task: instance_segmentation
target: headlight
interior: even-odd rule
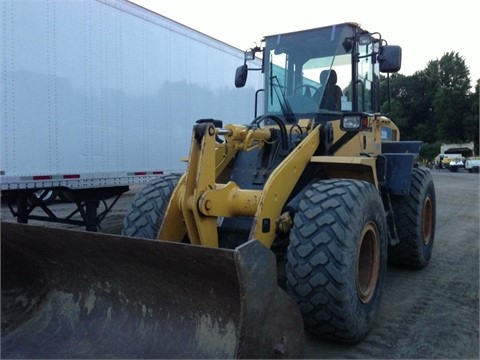
[[[359,116],[345,116],[343,119],[342,123],[342,127],[345,129],[359,129],[361,125],[361,117]]]
[[[343,131],[358,131],[364,129],[368,127],[368,115],[364,114],[347,114],[343,115],[341,120],[340,127]]]

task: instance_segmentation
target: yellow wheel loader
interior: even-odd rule
[[[414,166],[422,142],[401,140],[398,128],[388,117],[380,113],[380,73],[398,72],[401,61],[401,47],[388,45],[379,33],[369,33],[353,22],[265,37],[260,47],[249,50],[235,76],[235,87],[245,86],[248,71],[262,71],[265,75],[264,90],[257,92],[256,105],[263,104],[259,115],[245,124],[227,124],[215,119],[202,119],[194,123],[186,172],[167,174],[138,191],[125,218],[122,236],[37,227],[23,224],[2,223],[2,357],[121,358],[298,358],[303,356],[304,329],[317,336],[352,343],[362,340],[373,326],[385,281],[387,263],[419,270],[428,264],[434,242],[436,210],[435,188],[429,171]],[[262,65],[249,66],[260,52]]]

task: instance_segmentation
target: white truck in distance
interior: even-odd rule
[[[2,196],[19,222],[25,223],[30,219],[81,224],[94,232],[113,204],[107,206],[105,199],[118,199],[131,185],[149,182],[160,174],[185,170],[181,158],[188,155],[188,145],[192,127],[199,118],[211,117],[228,122],[249,122],[256,116],[254,107],[255,91],[262,86],[261,74],[251,73],[248,88],[234,89],[235,69],[242,60],[245,52],[125,0],[27,1],[4,0],[0,2],[0,12],[4,21],[1,46],[3,56],[0,61],[3,75],[0,87],[2,103],[0,178]],[[60,194],[77,204],[81,220],[59,219],[49,211],[47,198]],[[34,207],[43,209],[46,216],[32,215]],[[101,214],[98,209],[100,203],[105,205]]]
[[[473,157],[465,160],[465,165],[464,165],[466,170],[471,173],[479,173],[480,165],[480,157]]]
[[[442,144],[440,148],[440,152],[435,159],[435,167],[438,169],[447,169],[452,172],[457,172],[459,169],[464,168],[468,170],[466,166],[466,160],[474,158],[475,154],[474,147],[474,142],[472,141],[468,143],[458,143]],[[470,162],[468,166],[472,166],[473,162]]]
[[[462,167],[463,165],[462,154],[445,154],[441,153],[436,156],[435,161],[435,167],[438,169],[450,169],[450,164],[454,164],[455,165],[459,164],[460,161],[462,161]]]

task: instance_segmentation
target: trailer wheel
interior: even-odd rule
[[[161,177],[149,183],[146,187],[136,194],[128,212],[125,217],[123,223],[122,235],[148,238],[155,239],[173,191],[182,174],[170,174]]]
[[[47,189],[41,189],[43,190],[34,191],[33,194],[39,199],[43,197],[42,202],[43,204],[48,205],[52,204],[54,203],[56,199],[58,194],[57,190]]]
[[[409,195],[392,197],[392,206],[394,213],[394,217],[399,239],[399,243],[394,246],[389,246],[388,255],[390,264],[406,268],[415,269],[421,269],[427,266],[431,256],[435,234],[436,210],[436,198],[433,180],[430,171],[423,169],[414,169],[411,178],[411,183]]]
[[[298,304],[304,318],[305,328],[315,336],[328,338],[340,341],[354,343],[364,338],[373,325],[379,305],[385,278],[387,258],[387,229],[384,208],[379,193],[372,184],[362,181],[337,179],[320,181],[312,185],[306,192],[299,204],[290,235],[290,243],[287,255],[287,288]]]

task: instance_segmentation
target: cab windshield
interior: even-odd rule
[[[379,73],[372,61],[373,44],[369,43],[364,45],[354,41],[356,27],[350,24],[343,24],[322,28],[286,34],[265,37],[266,107],[265,112],[270,113],[288,114],[321,113],[339,113],[343,111],[374,111],[372,90],[374,86],[374,73]],[[351,65],[355,56],[358,60],[356,68]]]

